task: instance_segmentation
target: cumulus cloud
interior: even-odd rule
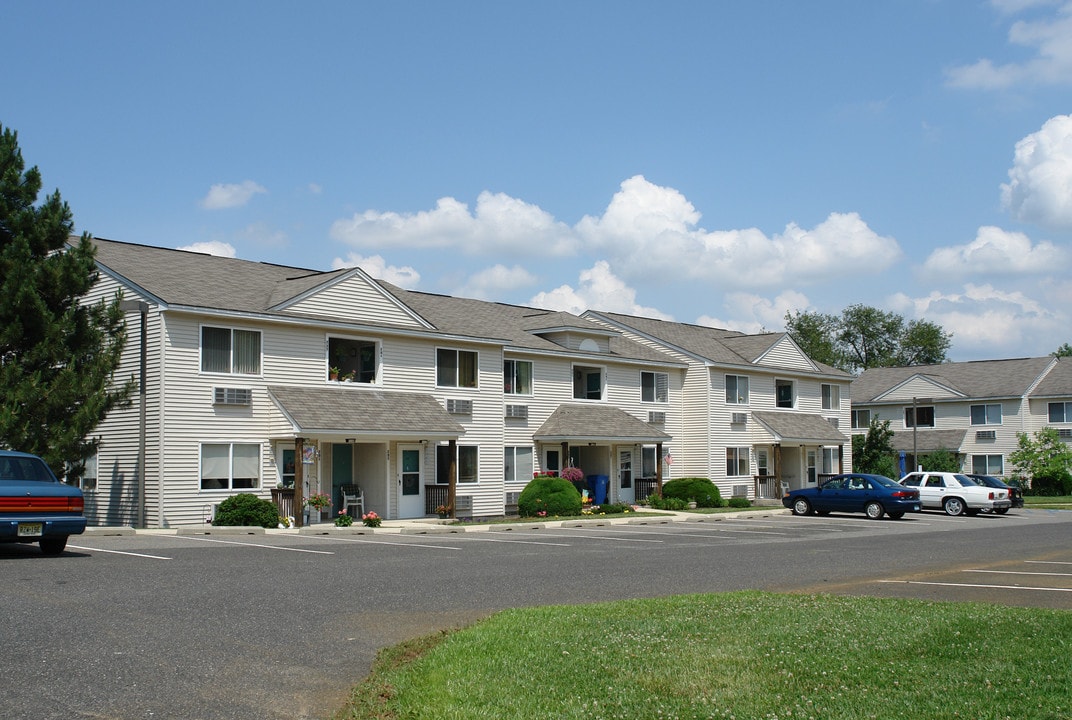
[[[625,283],[612,272],[608,261],[600,260],[592,267],[580,273],[578,287],[563,285],[549,292],[542,292],[533,297],[528,303],[537,307],[579,314],[590,309],[621,313],[672,321],[672,317],[656,309],[642,306],[636,303],[636,291]]]
[[[215,256],[231,258],[236,257],[236,251],[234,247],[228,243],[217,241],[209,241],[205,242],[199,242],[177,248],[178,250],[201,253]]]
[[[484,191],[479,195],[475,211],[470,213],[469,206],[451,197],[440,198],[434,209],[410,214],[369,210],[332,223],[330,233],[332,238],[359,247],[381,247],[386,244],[397,247],[420,248],[455,248],[472,255],[492,251],[509,254],[530,255],[568,255],[575,251],[571,229],[540,208],[504,194]]]
[[[420,273],[412,267],[406,266],[401,267],[389,265],[381,255],[366,257],[351,252],[346,258],[337,258],[332,261],[332,269],[339,269],[353,267],[359,267],[374,278],[385,281],[405,289],[415,289],[420,282]]]
[[[941,326],[948,332],[952,332],[958,351],[965,353],[977,352],[985,357],[1010,356],[1010,352],[995,352],[993,348],[1016,348],[1014,355],[1024,356],[1045,354],[1053,350],[1026,344],[1041,338],[1062,338],[1066,332],[1068,317],[1052,310],[1047,306],[1019,291],[999,289],[989,284],[980,285],[966,284],[962,292],[946,293],[935,291],[924,297],[914,298],[899,294],[890,299],[893,309],[915,318],[924,318]],[[1054,339],[1053,348],[1061,343]]]
[[[534,286],[537,282],[537,277],[518,265],[509,268],[499,263],[469,277],[465,284],[451,293],[458,296],[479,299],[493,299],[506,292]]]
[[[1061,115],[1049,119],[1039,131],[1024,138],[1016,144],[1013,167],[1008,171],[1010,182],[1001,186],[1003,205],[1019,220],[1059,229],[1072,229],[1072,115]]]
[[[786,312],[808,308],[811,304],[806,296],[794,290],[785,290],[772,299],[755,294],[740,292],[727,293],[723,303],[730,319],[722,319],[706,315],[700,316],[695,323],[700,325],[749,333],[756,333],[783,329]]]
[[[216,184],[212,185],[207,195],[201,201],[201,207],[211,210],[231,208],[242,206],[249,202],[254,195],[267,193],[267,189],[250,179],[238,184]]]
[[[984,226],[979,229],[976,239],[966,244],[935,249],[924,263],[922,269],[927,277],[962,277],[993,274],[1027,274],[1059,271],[1068,264],[1068,252],[1048,241],[1041,241],[1035,244],[1023,233],[1006,231],[998,227]]]
[[[1009,43],[1033,50],[1033,57],[1024,62],[997,64],[985,58],[970,64],[953,67],[947,70],[947,82],[956,87],[988,89],[1004,89],[1021,85],[1061,85],[1072,84],[1072,3],[1066,2],[1060,5],[1055,14],[1040,20],[1013,22],[1008,35]],[[1012,12],[1040,4],[1021,0],[994,3],[1000,10]]]

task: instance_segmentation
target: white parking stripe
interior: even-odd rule
[[[146,558],[148,559],[169,560],[173,558],[139,553],[128,552],[109,550],[72,545],[67,545],[67,548],[83,550],[94,552],[115,554]]]
[[[1072,561],[1048,561],[1030,560],[1026,560],[1025,563],[1030,564],[1044,564],[1067,565],[1072,565]]]
[[[1060,592],[1072,592],[1072,588],[1055,588],[1023,586],[994,585],[963,583],[930,582],[924,581],[880,580],[879,580],[879,583],[922,585],[990,589],[1001,589],[1018,591],[1023,590]]]
[[[985,573],[997,574],[1020,575],[1046,576],[1067,577],[1072,577],[1072,573],[1042,572],[1016,571],[978,569],[969,569],[964,572]]]
[[[264,544],[222,540],[198,537],[177,535],[175,538],[212,543],[237,545],[249,547],[253,547],[276,550],[316,554],[325,554],[330,555],[335,553],[328,551],[319,551],[268,545]]]
[[[320,540],[336,542],[344,542],[358,544],[388,545],[392,546],[450,550],[462,550],[463,548],[454,546],[442,545],[434,545],[411,542],[400,542],[382,541],[340,537],[334,537],[312,535],[304,537]]]
[[[511,534],[533,535],[536,534],[547,536],[548,532],[553,532],[558,536],[572,537],[590,539],[599,539],[624,542],[657,543],[665,542],[661,540],[654,540],[601,536],[584,533],[580,534],[572,534],[564,533],[558,530],[543,530],[536,533],[524,533],[516,531],[511,531]],[[578,530],[578,528],[571,528],[571,530]]]
[[[467,536],[466,541],[481,542],[513,543],[539,545],[543,545],[561,547],[571,547],[571,545],[566,543],[555,543],[543,541],[535,541],[515,540],[495,538],[485,537],[476,537],[468,538]]]

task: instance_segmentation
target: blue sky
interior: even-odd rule
[[[786,310],[835,312],[859,302],[938,323],[953,334],[951,360],[1046,355],[1072,337],[1072,3],[1067,0],[734,1],[402,2],[96,2],[0,0],[3,25],[0,124],[17,130],[24,157],[71,206],[77,227],[99,237],[321,269],[352,265],[411,289],[575,311],[591,307],[749,331],[780,330]]]

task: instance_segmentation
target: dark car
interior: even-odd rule
[[[80,488],[60,482],[41,458],[31,454],[0,450],[0,543],[39,543],[43,554],[54,555],[63,553],[69,535],[83,533],[86,525],[83,494]]]
[[[885,514],[894,519],[900,519],[907,512],[917,512],[921,510],[919,491],[904,487],[886,476],[856,473],[835,475],[817,487],[797,489],[787,492],[782,499],[783,506],[792,510],[795,515],[824,514],[831,512],[864,512],[870,519],[879,519]]]
[[[1024,508],[1024,501],[1022,491],[1020,487],[1006,483],[998,477],[988,475],[967,473],[967,476],[983,486],[1008,490],[1008,496],[1012,502],[1011,507],[1016,508]],[[993,511],[998,514],[1004,514],[1008,512],[1009,508],[1001,508]]]

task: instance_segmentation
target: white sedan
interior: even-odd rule
[[[958,516],[964,514],[973,515],[981,511],[1008,509],[1012,504],[1007,490],[981,486],[964,474],[947,472],[910,472],[899,481],[902,485],[919,489],[921,503],[924,508],[940,509],[950,516]]]

